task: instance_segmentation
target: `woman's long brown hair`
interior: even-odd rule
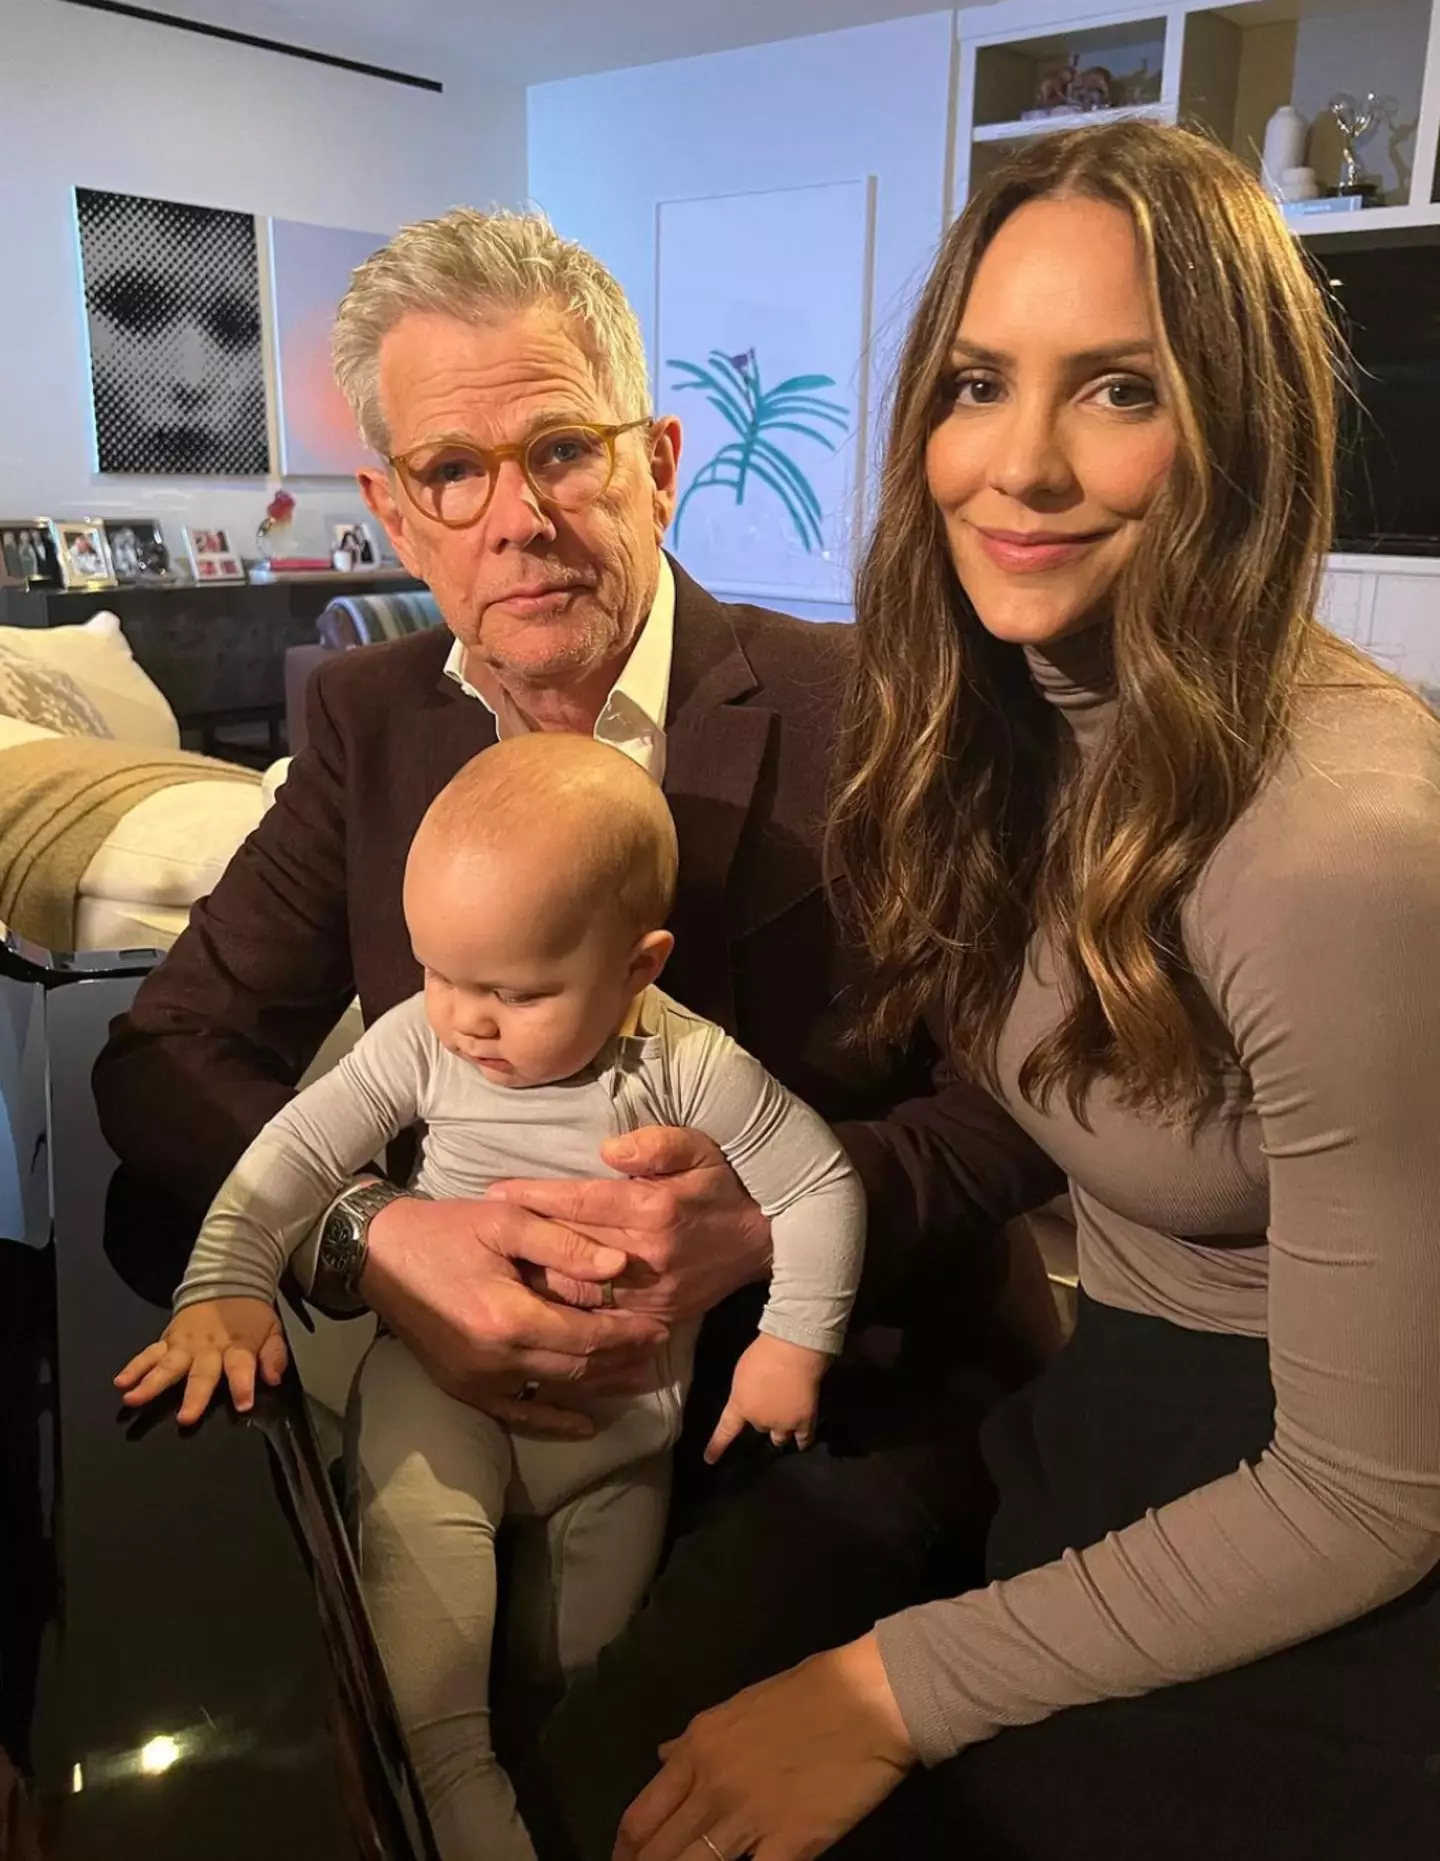
[[[1035,933],[1044,932],[1056,956],[1066,1013],[1024,1065],[1021,1088],[1038,1105],[1060,1089],[1078,1116],[1089,1088],[1103,1075],[1126,1104],[1192,1117],[1213,1097],[1222,1041],[1182,945],[1180,911],[1212,851],[1249,804],[1288,736],[1294,690],[1310,668],[1335,654],[1361,667],[1314,619],[1324,552],[1331,542],[1338,347],[1321,293],[1274,207],[1239,160],[1195,133],[1130,122],[1039,137],[982,185],[944,241],[902,352],[877,517],[857,586],[858,661],[849,697],[830,864],[876,965],[867,1029],[878,1040],[902,1038],[925,1012],[946,1031],[952,1061],[973,1076],[993,1079],[997,1042]],[[1114,592],[1112,645],[1118,703],[1105,754],[1082,771],[1017,649],[986,634],[958,581],[925,473],[927,441],[944,412],[951,351],[976,265],[1003,222],[1027,200],[1070,193],[1114,203],[1132,219],[1151,293],[1163,395],[1176,422],[1177,456]]]

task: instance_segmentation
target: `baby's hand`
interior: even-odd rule
[[[742,1356],[736,1368],[729,1399],[705,1452],[706,1463],[714,1464],[747,1424],[769,1435],[778,1446],[793,1438],[801,1449],[812,1445],[820,1384],[833,1359],[829,1355],[762,1333]]]
[[[139,1407],[183,1379],[187,1385],[177,1418],[182,1425],[200,1420],[223,1374],[236,1409],[244,1413],[253,1407],[257,1363],[265,1382],[278,1385],[289,1357],[276,1308],[261,1299],[238,1297],[197,1302],[180,1310],[166,1329],[161,1340],[135,1356],[113,1380],[127,1406]]]

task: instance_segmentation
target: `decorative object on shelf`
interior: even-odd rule
[[[1385,112],[1374,92],[1367,92],[1362,102],[1349,93],[1339,93],[1329,102],[1328,109],[1339,129],[1342,141],[1342,156],[1336,192],[1341,197],[1355,196],[1366,199],[1378,193],[1378,183],[1364,175],[1357,152],[1360,144],[1376,126]]]
[[[186,546],[195,580],[198,584],[226,581],[242,581],[246,579],[244,566],[225,529],[185,528]]]
[[[251,215],[139,196],[76,188],[75,201],[88,325],[97,461],[100,472],[245,475],[269,471],[269,458],[255,223]]]
[[[1037,94],[1037,109],[1022,113],[1024,118],[1089,112],[1110,108],[1116,100],[1116,87],[1111,72],[1103,66],[1080,67],[1078,57],[1073,54],[1064,69],[1042,75]]]
[[[60,587],[62,578],[48,518],[33,518],[16,520],[0,520],[0,555],[8,578],[30,587]]]
[[[51,520],[49,527],[64,587],[72,591],[111,588],[117,585],[111,561],[103,522],[95,519],[75,520]]]
[[[662,397],[684,390],[687,444],[680,462],[678,520],[687,570],[741,597],[845,602],[850,599],[850,548],[862,507],[862,447],[875,183],[869,179],[660,203],[657,218],[657,355]]]
[[[1286,204],[1296,204],[1318,198],[1321,192],[1313,168],[1306,166],[1284,168],[1280,176],[1279,199]]]
[[[330,346],[336,309],[349,287],[354,270],[385,243],[386,235],[276,219],[268,222],[280,471],[289,474],[353,476],[358,467],[374,460],[358,433],[353,415],[333,379]]]
[[[1140,108],[1159,103],[1162,86],[1162,73],[1160,69],[1151,70],[1147,59],[1143,55],[1136,69],[1111,80],[1111,105],[1129,108]]]
[[[1082,113],[1106,109],[1112,106],[1112,75],[1105,67],[1093,66],[1077,71],[1069,87],[1069,97],[1072,108]]]
[[[253,564],[248,571],[248,580],[253,584],[261,583],[288,576],[326,574],[333,568],[332,559],[323,556],[317,557],[294,556],[290,557],[276,557]]]
[[[293,540],[293,520],[296,499],[282,487],[272,497],[256,533],[257,552],[263,561],[290,553]]]
[[[372,533],[365,523],[358,521],[346,521],[332,525],[332,563],[337,570],[372,569],[378,564],[379,556]],[[343,555],[349,559],[343,565],[339,558]]]
[[[115,577],[122,583],[143,583],[168,582],[174,578],[160,523],[150,518],[105,519],[104,527]]]
[[[1046,115],[1057,114],[1069,111],[1068,91],[1069,81],[1075,69],[1077,61],[1072,57],[1068,66],[1059,71],[1049,72],[1042,75],[1038,86],[1035,111],[1026,114]]]
[[[1276,109],[1267,122],[1261,154],[1261,178],[1275,199],[1289,198],[1282,192],[1285,170],[1299,170],[1304,164],[1309,125],[1292,104],[1287,103]]]

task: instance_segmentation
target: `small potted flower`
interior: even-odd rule
[[[283,488],[276,491],[266,509],[265,515],[257,529],[256,542],[259,556],[267,561],[290,553],[295,498]]]

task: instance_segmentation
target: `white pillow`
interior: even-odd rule
[[[181,738],[175,716],[160,690],[136,662],[117,615],[103,611],[82,624],[48,628],[0,628],[0,646],[65,671],[91,701],[118,742],[161,748],[178,749]]]
[[[199,780],[177,783],[141,800],[122,817],[87,867],[79,889],[79,896],[153,906],[186,907],[212,890],[236,850],[258,824],[264,809],[260,784]]]
[[[46,740],[57,740],[62,733],[15,718],[0,713],[0,749]],[[7,630],[0,629],[0,635]]]

